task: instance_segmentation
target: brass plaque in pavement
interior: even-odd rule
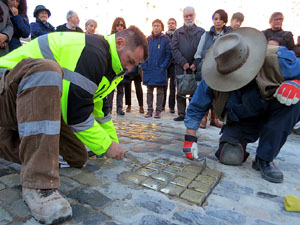
[[[186,190],[182,193],[180,197],[183,199],[187,200],[194,203],[201,204],[202,204],[205,199],[205,197],[206,197],[204,193],[199,192],[189,189]]]
[[[128,176],[127,179],[132,182],[136,184],[139,184],[146,179],[146,177],[138,175],[139,174],[132,174]]]
[[[179,170],[173,167],[169,167],[171,166],[167,167],[163,170],[163,171],[167,173],[174,174],[176,174]]]
[[[198,181],[200,181],[204,183],[214,183],[216,180],[216,178],[205,175],[200,174],[200,175],[197,176],[195,180]]]
[[[149,179],[147,179],[141,183],[142,186],[147,187],[154,190],[158,191],[162,185],[164,183],[158,180],[152,179],[147,178]]]
[[[185,179],[187,178],[176,176],[178,177],[174,177],[176,178],[169,183],[171,183],[179,186],[186,187],[187,187],[188,184],[191,183],[191,179]]]
[[[147,188],[157,191],[159,191],[170,196],[187,201],[193,204],[202,205],[205,200],[220,180],[222,173],[214,169],[211,169],[206,166],[206,159],[205,159],[189,163],[181,163],[169,160],[170,159],[157,159],[140,167],[127,177],[129,181]]]
[[[216,170],[207,168],[208,169],[206,169],[200,174],[205,175],[212,177],[217,178],[221,176],[221,172],[217,171]]]
[[[146,168],[141,168],[143,169],[138,170],[137,174],[141,175],[142,176],[147,176],[147,177],[156,172],[156,170],[154,170]]]
[[[168,194],[172,196],[176,196],[179,197],[179,195],[186,189],[183,187],[181,187],[174,184],[169,183],[166,187],[162,188],[160,191],[166,194]]]
[[[184,170],[180,172],[179,171],[178,176],[180,176],[186,178],[190,180],[193,180],[198,174],[197,172],[191,171],[186,171]]]
[[[188,189],[190,189],[204,193],[208,192],[210,189],[212,184],[207,183],[203,183],[199,181],[193,181],[190,185],[189,183]]]
[[[160,173],[156,173],[150,176],[153,178],[164,182],[165,182],[169,180],[169,179],[173,177],[172,175],[167,173],[161,172]]]
[[[155,163],[151,163],[147,165],[146,164],[146,168],[154,170],[160,170],[163,166],[160,164]]]

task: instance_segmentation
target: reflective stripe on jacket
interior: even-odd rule
[[[83,33],[69,32],[57,32],[41,36],[1,58],[0,59],[0,67],[11,69],[24,58],[44,58],[56,61],[64,69],[63,92],[61,100],[61,106],[62,118],[69,126],[77,137],[90,149],[97,154],[103,154],[108,148],[112,141],[118,142],[118,138],[109,114],[105,107],[105,97],[112,91],[123,78],[121,74],[123,70],[116,48],[115,39],[115,35],[111,35],[106,37],[100,37],[96,35],[87,35]]]

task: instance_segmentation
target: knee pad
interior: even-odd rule
[[[236,144],[233,144],[226,142],[221,144],[218,150],[215,155],[219,160],[222,163],[226,165],[238,166],[240,165],[248,159],[249,153],[245,151],[245,148],[240,143]]]

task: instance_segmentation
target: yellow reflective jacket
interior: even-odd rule
[[[61,99],[61,107],[62,117],[64,121],[73,131],[76,136],[90,149],[96,154],[103,154],[109,147],[113,141],[118,142],[117,135],[108,109],[105,104],[107,95],[114,90],[117,85],[123,78],[123,69],[116,49],[115,34],[108,36],[88,35],[83,33],[71,32],[56,32],[44,35],[37,38],[22,46],[8,54],[0,58],[0,68],[6,68],[11,69],[24,58],[41,58],[50,59],[55,61],[64,69],[63,88],[63,93]]]

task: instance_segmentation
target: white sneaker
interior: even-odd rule
[[[59,168],[69,168],[70,166],[67,161],[66,162],[60,154],[59,157]]]
[[[24,202],[26,203],[31,211],[33,217],[41,223],[48,224],[52,224],[61,222],[66,220],[72,217],[72,209],[69,203],[66,199],[61,196],[57,189],[32,189],[22,187],[22,194]]]

